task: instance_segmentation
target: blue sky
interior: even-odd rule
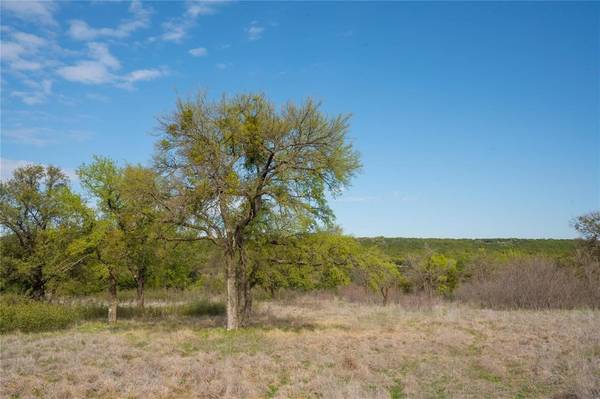
[[[157,117],[172,110],[177,95],[188,96],[203,88],[211,96],[250,91],[262,91],[278,103],[310,97],[322,100],[325,113],[353,113],[351,136],[362,155],[364,169],[344,195],[331,202],[342,228],[356,236],[573,238],[569,221],[577,215],[600,208],[600,3],[487,3],[394,3],[150,2],[2,2],[1,149],[3,179],[17,166],[30,162],[59,165],[70,173],[97,153],[124,162],[150,164]]]

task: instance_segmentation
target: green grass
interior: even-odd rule
[[[401,399],[406,397],[404,392],[402,383],[400,381],[396,381],[394,385],[390,388],[389,392],[390,396],[391,399]]]

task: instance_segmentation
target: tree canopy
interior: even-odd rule
[[[183,228],[195,231],[198,239],[209,239],[222,248],[225,253],[228,295],[228,328],[236,328],[243,323],[250,307],[245,248],[247,240],[259,231],[271,233],[314,229],[319,222],[331,223],[333,215],[327,203],[327,193],[336,194],[350,183],[350,179],[360,167],[359,158],[348,139],[349,115],[340,115],[329,117],[320,111],[319,105],[310,99],[301,105],[288,103],[279,110],[261,94],[247,94],[212,102],[203,94],[192,100],[180,100],[174,113],[162,119],[162,136],[157,147],[156,166],[169,184],[162,197],[163,206],[170,214],[171,222]]]

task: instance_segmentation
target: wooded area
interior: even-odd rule
[[[119,290],[135,288],[138,307],[143,308],[146,288],[193,289],[225,294],[228,330],[247,325],[252,314],[253,290],[257,287],[272,297],[282,290],[334,290],[351,284],[377,294],[383,306],[403,292],[422,292],[429,296],[455,297],[457,287],[464,284],[463,294],[485,301],[473,285],[510,278],[502,274],[546,270],[549,279],[559,279],[563,290],[573,289],[573,295],[550,306],[599,306],[598,212],[580,217],[573,227],[582,233],[583,240],[461,239],[355,238],[343,235],[326,200],[328,195],[338,195],[360,168],[359,157],[347,137],[349,116],[326,116],[311,99],[300,105],[289,103],[278,109],[262,95],[248,94],[211,102],[203,95],[177,103],[175,112],[161,119],[161,134],[157,141],[153,167],[130,164],[121,165],[101,155],[76,170],[83,192],[74,190],[64,172],[52,166],[32,165],[17,169],[11,179],[0,184],[0,221],[3,226],[1,292],[23,294],[39,301],[93,294],[105,289],[109,292],[108,321],[116,323]],[[544,300],[535,300],[529,305],[534,307]]]

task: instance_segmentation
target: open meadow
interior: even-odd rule
[[[2,354],[1,395],[6,398],[222,398],[509,398],[597,398],[600,393],[600,310],[488,310],[456,303],[414,296],[402,296],[398,302],[384,307],[377,304],[351,302],[328,293],[315,294],[258,303],[251,327],[236,331],[225,331],[222,308],[205,307],[195,312],[175,312],[181,301],[170,307],[164,302],[150,300],[144,313],[126,315],[114,326],[109,326],[103,319],[78,322],[64,330],[38,333],[9,333],[1,336]]]
[[[600,74],[600,1],[446,1],[0,0],[0,399],[176,399],[184,398],[401,399],[600,399]]]

